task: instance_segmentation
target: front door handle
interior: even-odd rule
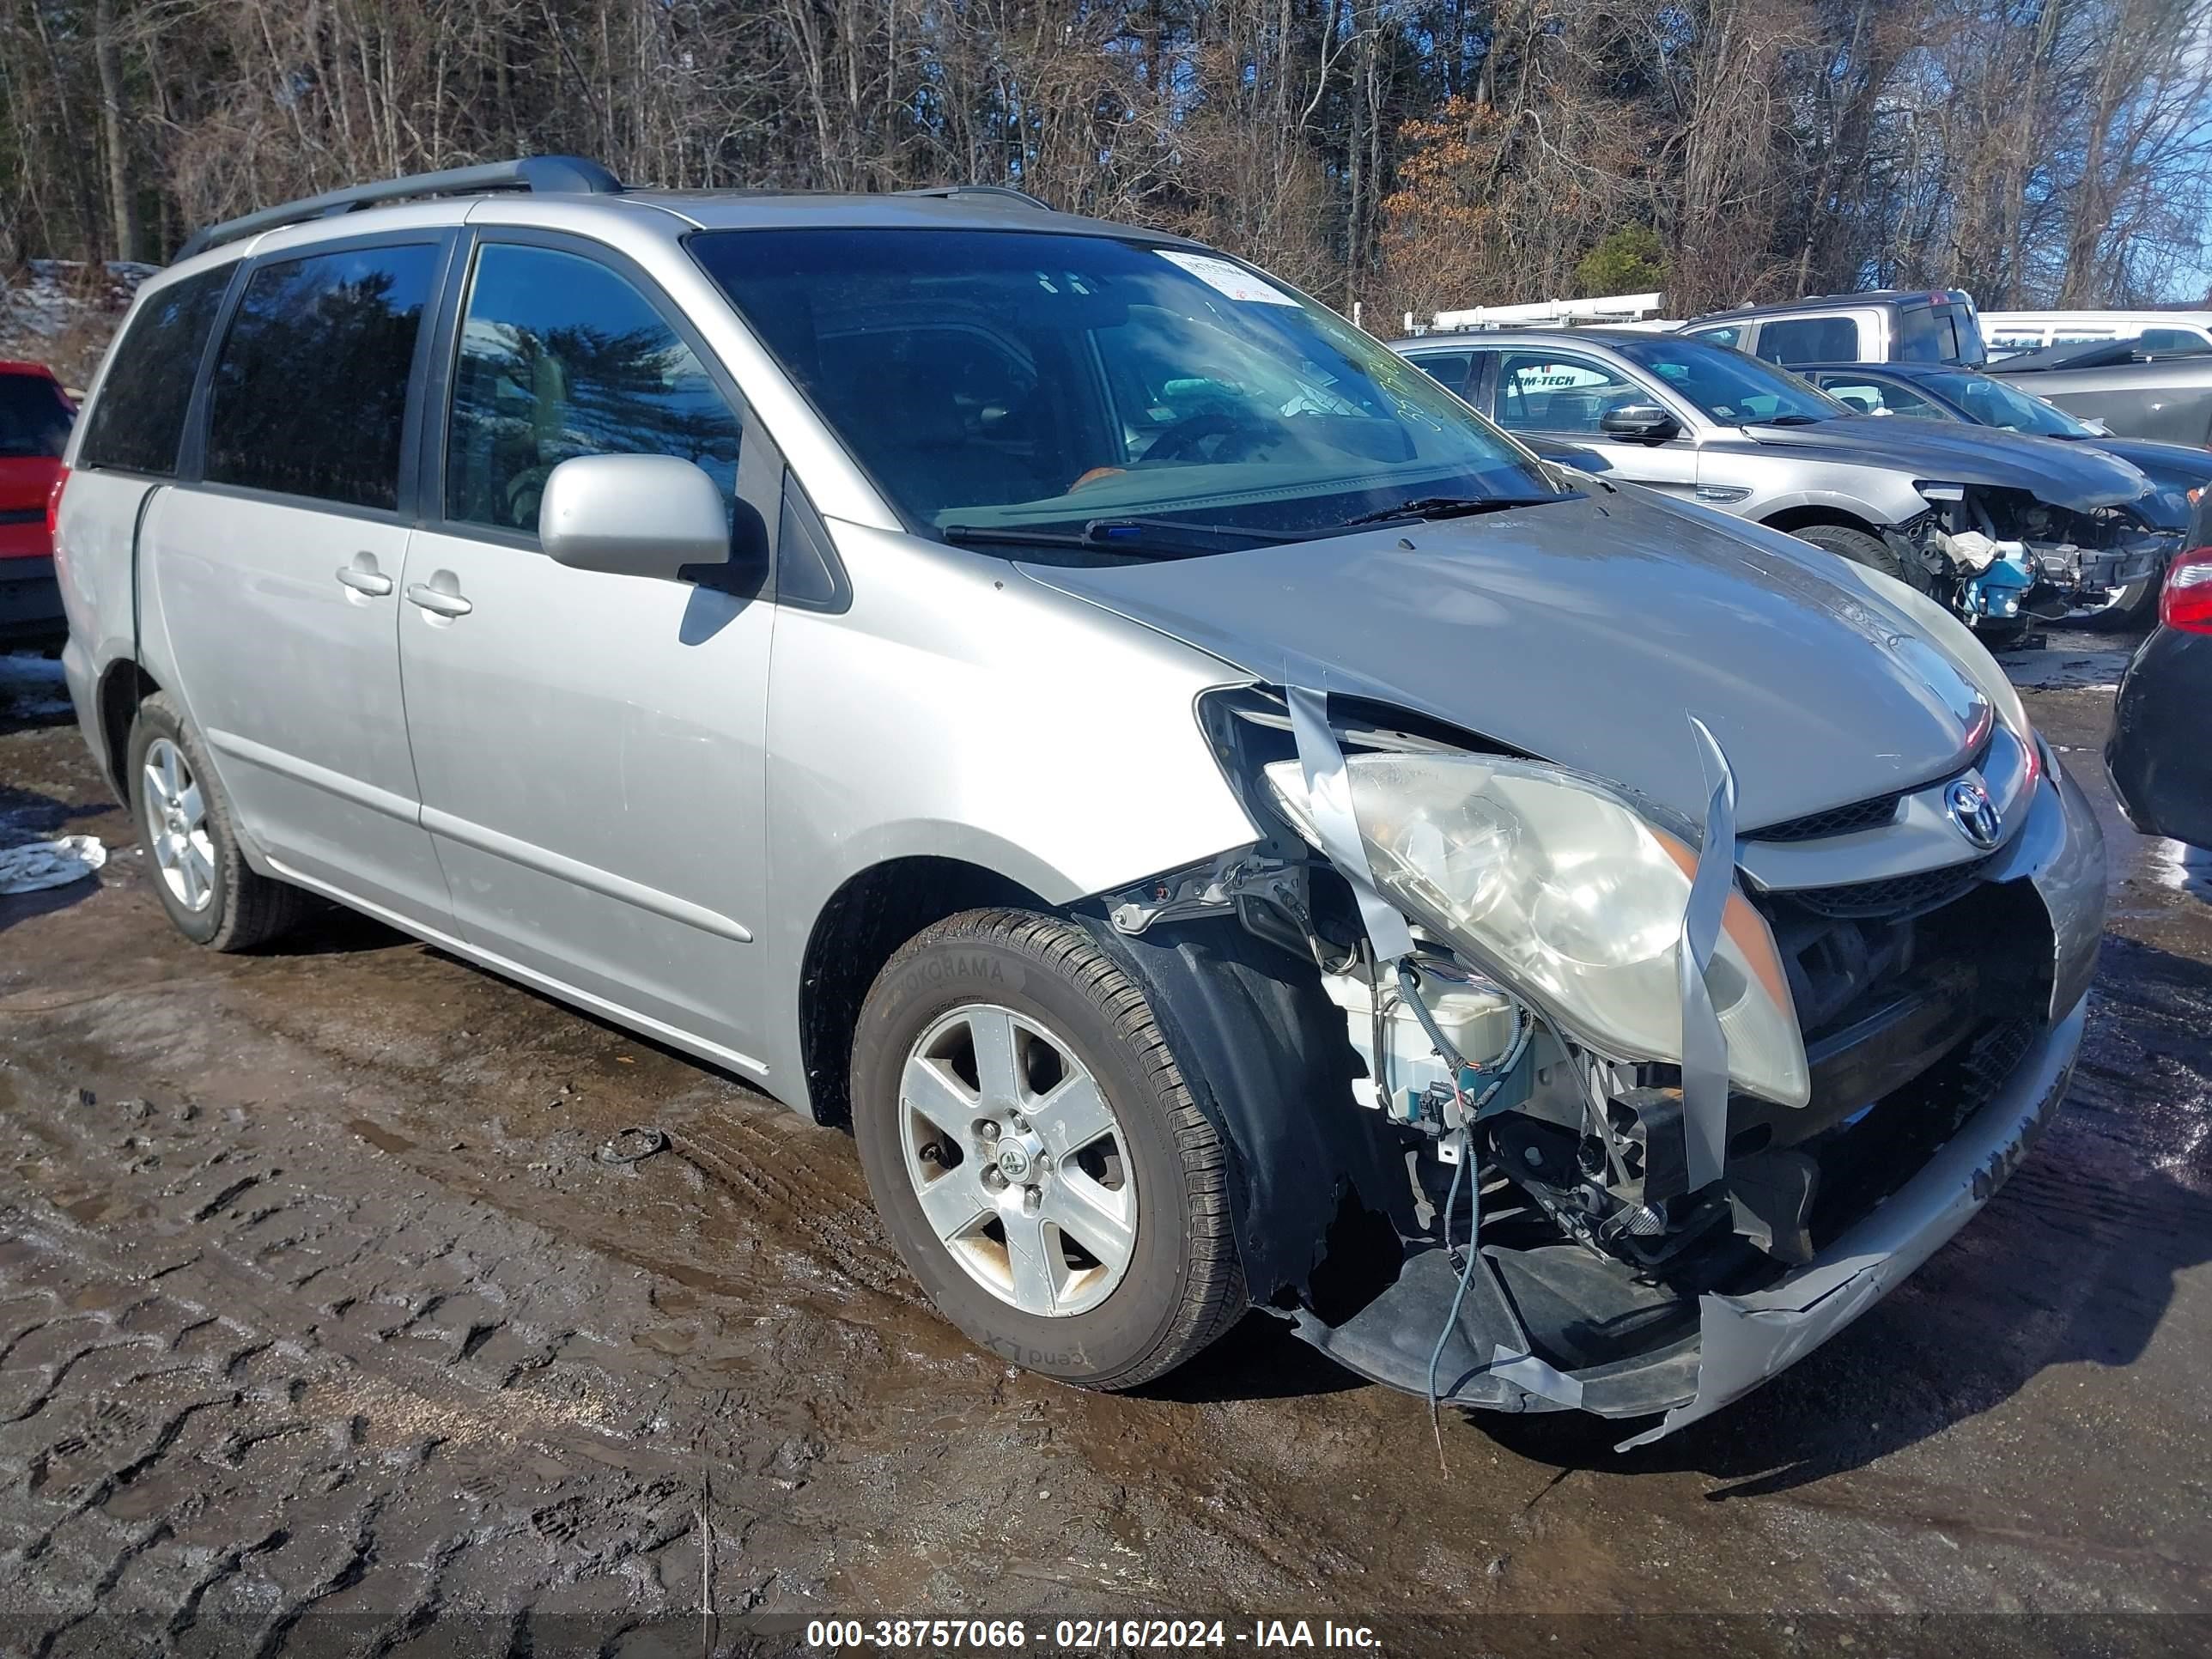
[[[423,582],[409,585],[405,592],[405,599],[410,603],[435,615],[450,618],[469,615],[473,608],[471,603],[456,592],[447,592]]]
[[[368,597],[385,597],[392,592],[394,585],[392,578],[380,573],[374,555],[364,553],[357,555],[353,564],[339,567],[335,573],[336,579],[342,586]]]

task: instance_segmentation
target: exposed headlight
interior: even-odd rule
[[[1680,1061],[1683,1047],[1676,951],[1698,855],[1681,836],[1650,821],[1626,793],[1598,780],[1536,763],[1478,756],[1361,754],[1346,761],[1352,805],[1377,885],[1396,905],[1453,944],[1591,1048],[1620,1060]],[[1809,1070],[1786,978],[1768,924],[1738,891],[1730,892],[1708,981],[1728,1044],[1732,1085],[1771,1101],[1800,1107],[1809,1098]],[[1283,760],[1264,769],[1285,817],[1318,848],[1299,763]]]

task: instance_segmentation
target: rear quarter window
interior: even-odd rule
[[[76,465],[86,469],[112,468],[164,477],[173,477],[191,396],[206,344],[235,268],[228,264],[174,283],[146,297],[126,328],[87,417]]]

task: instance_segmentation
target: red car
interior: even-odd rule
[[[61,458],[76,412],[53,374],[41,365],[0,360],[0,645],[46,642],[63,636],[66,626],[54,572],[49,500],[63,471]]]

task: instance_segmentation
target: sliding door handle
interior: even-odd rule
[[[370,597],[387,597],[393,590],[394,580],[380,573],[374,556],[363,553],[351,564],[340,567],[335,571],[335,579],[343,586],[356,592]]]

